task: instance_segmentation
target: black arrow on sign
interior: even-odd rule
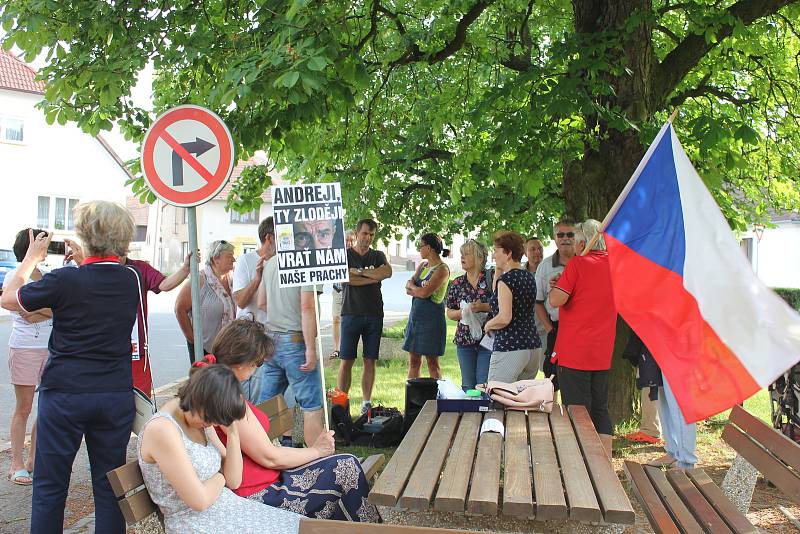
[[[194,154],[198,157],[217,145],[213,144],[198,137],[195,138],[197,140],[180,144],[189,153]],[[177,151],[173,150],[172,155],[172,164],[173,186],[179,186],[183,185],[183,159]]]

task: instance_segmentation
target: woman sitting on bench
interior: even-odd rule
[[[357,458],[349,454],[335,454],[333,431],[322,432],[313,444],[308,448],[274,447],[267,433],[270,425],[267,415],[248,402],[246,416],[238,424],[239,435],[244,463],[242,484],[235,492],[240,496],[259,501],[271,506],[287,509],[312,518],[370,522],[382,522],[377,510],[367,499],[369,488],[365,474]],[[263,324],[247,319],[238,319],[223,327],[213,343],[212,355],[208,355],[199,365],[217,363],[229,367],[240,381],[247,380],[274,351],[273,341],[264,334]],[[216,426],[217,435],[225,444],[228,428]]]
[[[231,490],[239,487],[242,480],[242,459],[237,428],[245,414],[246,407],[241,386],[231,371],[223,366],[202,366],[193,368],[189,379],[180,389],[177,397],[166,403],[145,425],[138,442],[138,461],[147,490],[164,515],[165,530],[167,534],[188,532],[214,534],[251,532],[280,534],[298,531],[301,516],[287,511],[265,507],[237,496]],[[229,437],[226,449],[209,426],[214,424],[224,426]]]

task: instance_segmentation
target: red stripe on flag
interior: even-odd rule
[[[687,422],[696,422],[728,409],[750,397],[761,389],[739,359],[724,343],[703,318],[696,300],[683,286],[683,278],[673,271],[666,269],[642,256],[608,234],[604,234],[608,248],[613,289],[617,308],[620,314],[639,336],[654,356],[671,387]]]

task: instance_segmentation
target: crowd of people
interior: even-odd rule
[[[376,508],[367,502],[368,482],[355,456],[335,453],[333,433],[324,429],[323,385],[318,368],[316,286],[280,287],[274,219],[270,216],[258,226],[259,249],[236,259],[234,245],[221,239],[210,244],[199,279],[200,300],[193,303],[189,283],[180,288],[174,312],[188,346],[190,374],[175,398],[163,405],[138,433],[137,456],[148,491],[164,515],[167,532],[218,532],[223,524],[231,531],[295,532],[302,517],[380,522]],[[167,277],[146,263],[125,257],[135,228],[130,213],[115,203],[100,201],[79,204],[75,212],[75,230],[80,243],[67,239],[66,267],[47,271],[40,267],[53,235],[39,229],[20,230],[13,248],[21,265],[6,276],[0,305],[14,313],[8,360],[17,400],[11,423],[12,460],[8,475],[15,484],[33,484],[32,533],[60,531],[73,460],[84,438],[90,459],[97,532],[124,532],[126,526],[105,473],[124,464],[134,416],[132,387],[152,395],[147,346],[147,294],[176,288],[188,277],[192,252],[176,272]],[[427,232],[416,242],[422,260],[404,287],[412,302],[402,348],[408,352],[408,378],[419,378],[424,358],[429,377],[442,378],[439,362],[447,347],[447,318],[457,322],[454,339],[464,391],[490,381],[511,382],[534,378],[541,372],[558,386],[563,405],[585,405],[610,455],[613,426],[608,409],[609,372],[617,326],[608,262],[599,222],[560,220],[553,229],[557,252],[544,259],[541,239],[507,231],[496,232],[490,247],[472,238],[460,246],[462,274],[453,278],[445,260],[450,252],[439,235]],[[384,253],[372,247],[379,225],[364,218],[348,233],[324,223],[304,230],[308,247],[327,246],[334,233],[346,242],[349,281],[333,288],[334,358],[339,360],[337,387],[346,393],[350,390],[359,341],[362,346],[362,413],[371,409],[384,316],[381,282],[392,276],[392,268]],[[667,451],[655,464],[688,467],[694,465],[694,427],[684,423],[668,385],[657,370],[648,384],[657,400]],[[255,405],[281,394],[302,412],[306,447],[295,447],[289,432],[277,448],[268,437],[269,420]],[[24,456],[25,431],[37,385],[40,403],[27,460]],[[642,370],[653,358],[635,337],[625,354]],[[192,306],[202,321],[202,339],[193,338]],[[195,359],[198,342],[205,357]]]

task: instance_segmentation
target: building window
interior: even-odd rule
[[[55,208],[54,221],[53,228],[57,230],[64,230],[66,227],[66,211],[67,203],[65,198],[60,197],[56,197],[55,202]]]
[[[230,222],[236,224],[258,224],[259,208],[253,210],[245,213],[238,213],[237,211],[233,210],[230,211]]]
[[[136,225],[135,230],[135,235],[133,241],[136,242],[142,242],[146,240],[147,232],[147,225]]]
[[[74,230],[75,226],[74,215],[74,210],[78,203],[78,199],[69,199],[68,203],[67,226],[67,230]]]
[[[747,258],[749,263],[752,264],[753,262],[753,238],[748,237],[743,239],[740,244],[742,251]]]
[[[21,119],[5,117],[5,118],[0,119],[0,140],[20,143],[24,141],[24,121]]]
[[[186,258],[188,256],[189,252],[189,244],[186,240],[181,243],[181,249],[182,253],[181,254],[181,258],[182,260]]]
[[[74,210],[79,202],[78,199],[63,197],[53,197],[39,196],[37,204],[37,226],[44,229],[68,230],[73,231],[75,226]],[[55,206],[51,215],[50,210],[51,203]]]
[[[50,206],[50,197],[38,196],[37,221],[37,226],[44,229],[49,228]]]
[[[188,224],[188,211],[187,207],[182,209],[181,222],[184,224]]]
[[[401,246],[398,242],[396,245],[396,252],[395,256],[398,257],[402,256],[401,255]]]

